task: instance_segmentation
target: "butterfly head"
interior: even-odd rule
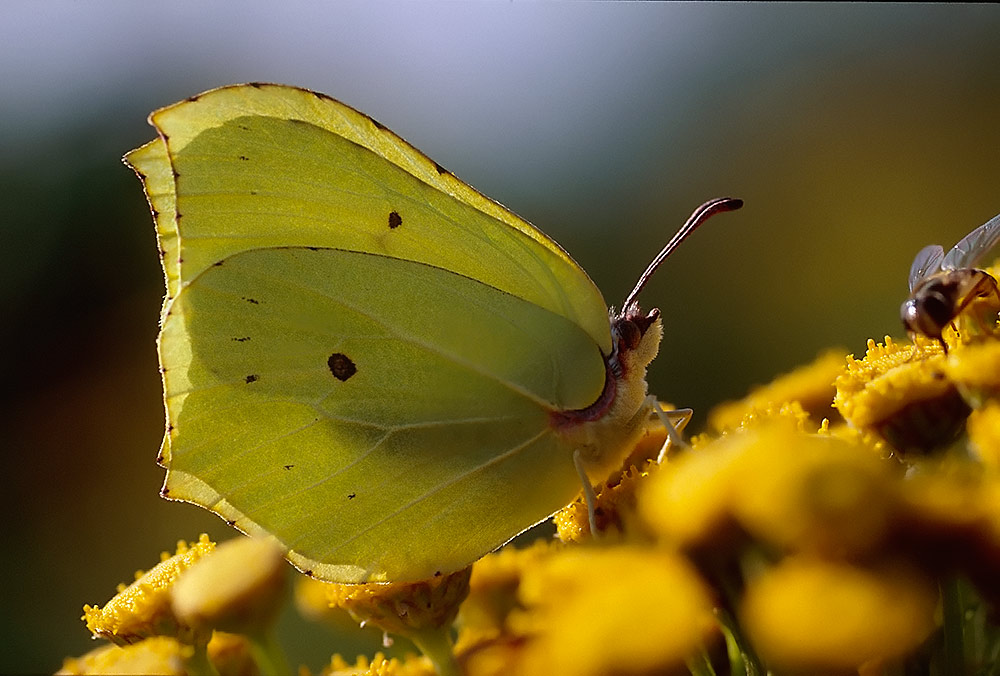
[[[620,379],[626,374],[646,367],[656,355],[663,332],[660,311],[654,308],[648,312],[643,312],[637,302],[633,302],[619,313],[611,311],[612,354],[607,357],[608,368],[615,377]]]

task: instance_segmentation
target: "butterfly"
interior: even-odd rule
[[[944,329],[951,324],[974,302],[989,299],[993,322],[1000,307],[1000,292],[995,278],[987,272],[974,267],[1000,240],[1000,214],[970,232],[946,254],[940,245],[928,245],[919,252],[912,263],[908,281],[911,294],[901,307],[902,321],[911,338],[917,333],[938,340],[946,353],[948,348],[942,337]],[[985,323],[977,313],[974,317],[985,329]]]
[[[255,83],[218,88],[155,111],[149,118],[159,137],[126,155],[125,161],[141,178],[155,221],[166,285],[158,347],[168,422],[158,462],[167,469],[162,496],[204,506],[244,533],[273,537],[296,567],[325,581],[413,581],[458,570],[554,513],[596,482],[605,480],[657,417],[655,399],[646,395],[645,373],[663,336],[659,311],[642,312],[635,298],[658,263],[709,215],[741,206],[741,201],[724,197],[704,204],[651,265],[619,311],[610,310],[589,276],[561,247],[523,219],[473,189],[371,118],[325,95],[289,86]]]

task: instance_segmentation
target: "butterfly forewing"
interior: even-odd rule
[[[215,262],[240,251],[271,246],[321,246],[375,253],[426,263],[461,273],[562,315],[584,328],[606,354],[611,350],[605,300],[587,275],[558,245],[522,219],[470,188],[373,120],[332,99],[308,91],[276,85],[223,87],[161,110],[150,117],[163,135],[176,183],[181,285],[187,283]]]

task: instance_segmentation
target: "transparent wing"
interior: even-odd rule
[[[965,236],[945,257],[941,265],[942,269],[949,270],[975,267],[980,260],[995,246],[1000,242],[1000,215],[997,215]]]
[[[599,398],[606,370],[598,347],[581,327],[557,314],[476,281],[428,265],[376,255],[330,249],[290,248],[258,249],[225,258],[183,287],[168,309],[160,340],[170,445],[165,497],[202,504],[248,534],[273,534],[285,547],[292,562],[320,578],[337,581],[414,580],[460,569],[573,500],[580,488],[571,453],[548,422],[551,408],[581,408]]]
[[[911,292],[920,280],[939,269],[944,255],[943,248],[939,245],[928,245],[921,250],[916,256],[911,266],[909,276],[909,289]]]

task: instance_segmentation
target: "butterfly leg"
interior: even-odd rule
[[[657,416],[667,431],[667,437],[657,457],[657,464],[662,463],[670,447],[681,448],[688,448],[689,446],[683,439],[680,433],[690,421],[694,411],[688,407],[671,411],[664,411],[654,395],[649,395],[646,400],[652,407]]]
[[[590,530],[592,537],[597,537],[598,529],[597,531],[595,508],[596,510],[596,495],[585,470],[581,454],[578,448],[574,451],[573,458],[574,464],[582,483],[584,496],[587,507],[589,524]]]

